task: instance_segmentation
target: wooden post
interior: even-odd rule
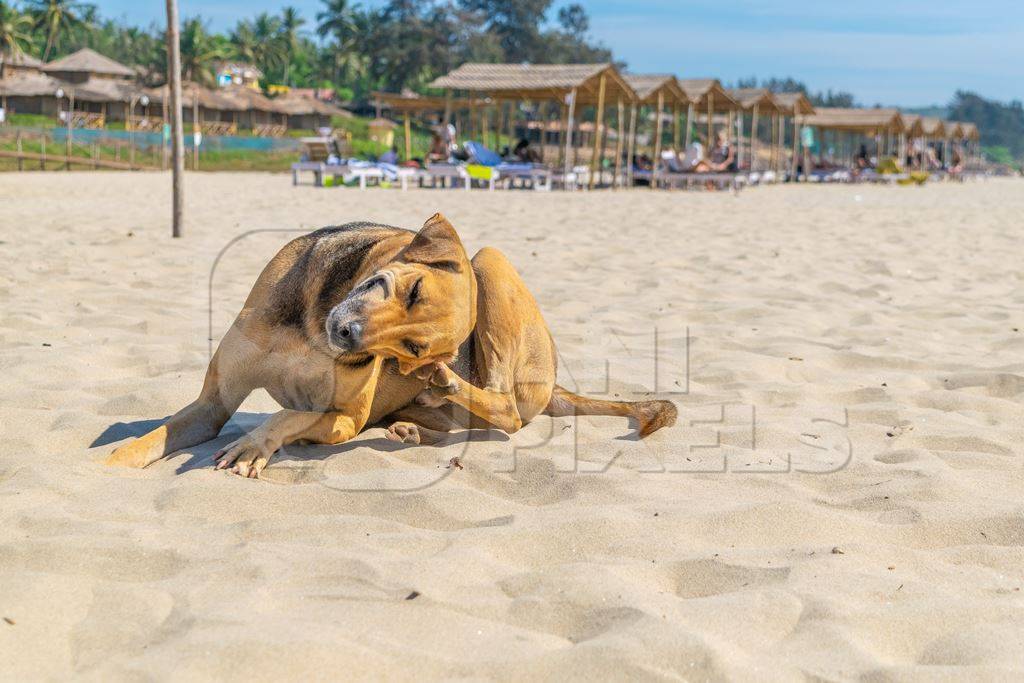
[[[596,174],[600,169],[600,158],[602,130],[604,111],[604,107],[606,84],[606,74],[602,73],[599,80],[598,97],[598,102],[595,119],[593,150],[590,167],[590,173],[588,185],[589,190],[595,187]]]
[[[92,146],[92,154],[93,166],[94,170],[99,169],[98,161],[99,155],[99,151],[98,144],[94,142]]]
[[[22,135],[19,130],[16,135],[17,164],[17,169],[19,172],[23,170],[23,159],[22,155],[23,151],[22,144]]]
[[[193,141],[193,170],[199,170],[199,138],[202,129],[200,117],[200,111],[197,93],[193,92],[193,120],[192,125]],[[285,119],[287,123],[287,114]]]
[[[452,96],[451,89],[445,89],[445,106],[442,124],[446,126],[451,122],[452,110]]]
[[[563,167],[564,176],[567,178],[572,168],[572,149],[573,127],[577,94],[577,89],[573,88],[570,92],[566,122],[565,133],[565,155]]]
[[[685,143],[686,149],[690,147],[692,140],[692,128],[694,124],[694,105],[692,102],[688,104],[687,111],[685,138]]]
[[[742,109],[737,112],[736,127],[733,126],[733,115],[730,110],[729,116],[730,140],[732,135],[735,134],[737,138],[735,146],[736,150],[737,168],[741,168],[745,158],[743,140],[744,135],[745,117]]]
[[[404,119],[405,153],[405,161],[408,162],[412,157],[411,128],[410,116],[407,109],[404,113]]]
[[[614,170],[615,174],[613,182],[613,187],[621,187],[622,183],[622,160],[624,141],[624,125],[625,109],[623,99],[619,97],[617,103],[617,134],[616,153]]]
[[[633,187],[633,179],[634,161],[636,138],[636,128],[638,104],[635,101],[631,103],[629,131],[627,138],[627,144],[628,148],[627,155],[627,186]]]
[[[66,154],[66,165],[65,170],[71,171],[71,158],[73,154],[73,122],[74,100],[74,93],[73,89],[69,93],[69,108],[67,118]]]
[[[168,164],[168,155],[167,142],[163,136],[164,125],[166,125],[169,119],[169,87],[165,85],[163,89],[162,114],[162,123],[160,131],[161,149],[161,169],[166,171]]]
[[[657,97],[657,107],[655,115],[655,136],[654,155],[650,187],[654,190],[657,186],[658,172],[660,167],[661,155],[664,96],[663,91],[659,91]]]
[[[755,172],[757,164],[757,144],[758,124],[759,108],[758,104],[755,104],[752,111],[752,119],[750,135],[750,170]]]
[[[184,151],[181,92],[181,69],[178,9],[176,0],[166,0],[167,20],[167,36],[169,63],[169,74],[172,144],[173,171],[172,176],[172,237],[182,237],[183,197]]]
[[[713,100],[713,92],[709,91],[707,95],[707,137],[705,143],[705,148],[704,153],[706,158],[710,158],[711,149],[714,143],[713,122],[713,113],[714,109]]]
[[[680,125],[678,104],[674,102],[672,107],[673,129],[673,150],[678,153],[680,141]]]
[[[800,133],[798,119],[794,108],[793,123],[793,149],[791,173],[793,182],[799,182],[798,169],[800,149]]]
[[[513,101],[508,104],[507,131],[510,151],[513,149],[516,143],[515,136],[515,114],[517,110],[517,103]],[[564,102],[562,106],[564,107]]]
[[[46,140],[47,136],[46,133],[42,133],[40,137],[41,147],[40,170],[46,171]]]

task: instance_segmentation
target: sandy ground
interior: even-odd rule
[[[894,679],[1005,678],[1024,673],[1024,408],[1024,281],[1021,246],[1024,183],[1009,181],[918,188],[776,187],[731,194],[633,192],[581,194],[297,189],[282,175],[189,175],[188,236],[171,241],[166,174],[39,173],[0,175],[0,677],[7,679],[124,679],[437,678]],[[141,470],[109,469],[98,463],[121,440],[150,428],[198,394],[208,357],[207,337],[221,338],[264,262],[295,232],[362,218],[416,228],[438,209],[454,222],[471,252],[487,244],[507,252],[537,296],[561,351],[560,382],[592,395],[671,397],[681,409],[678,425],[637,443],[624,419],[540,417],[514,436],[434,447],[397,447],[376,427],[344,446],[289,447],[256,482],[210,469],[211,453],[276,409],[266,394],[252,396],[218,439]]]

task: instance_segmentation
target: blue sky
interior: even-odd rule
[[[970,89],[1000,100],[1024,99],[1024,3],[1020,0],[874,0],[801,2],[797,0],[758,1],[754,0],[633,0],[596,0],[583,3],[591,17],[591,35],[606,45],[635,72],[671,72],[683,77],[717,77],[727,82],[746,77],[794,76],[814,89],[835,88],[852,92],[866,106],[877,103],[917,106],[946,103],[957,88]],[[203,15],[218,30],[232,26],[238,18],[264,11],[278,12],[286,3],[298,7],[311,23],[319,6],[318,0],[179,0],[182,16]],[[128,0],[97,0],[101,14],[143,24],[162,19],[163,3]],[[369,0],[366,4],[379,5],[381,0]]]

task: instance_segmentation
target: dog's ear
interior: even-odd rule
[[[419,263],[451,272],[461,273],[468,260],[465,250],[455,229],[442,214],[437,213],[428,220],[401,254],[401,258],[407,262]]]

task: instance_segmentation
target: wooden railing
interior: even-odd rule
[[[47,132],[34,132],[17,129],[0,129],[0,146],[5,147],[9,145],[14,149],[0,149],[0,158],[15,159],[17,171],[36,169],[43,170],[70,169],[75,166],[97,169],[101,168],[123,170],[157,170],[157,167],[142,163],[144,158],[158,162],[153,152],[145,155],[134,147],[121,142],[108,142],[102,145],[98,142],[85,143],[72,140],[55,140]]]
[[[127,128],[131,130],[142,131],[158,131],[162,129],[163,123],[162,117],[150,116],[143,116],[135,115],[130,117]]]
[[[237,124],[233,122],[213,121],[205,121],[200,123],[200,130],[206,135],[237,135]]]
[[[287,132],[287,126],[280,124],[260,124],[253,127],[253,135],[260,137],[283,137]]]

